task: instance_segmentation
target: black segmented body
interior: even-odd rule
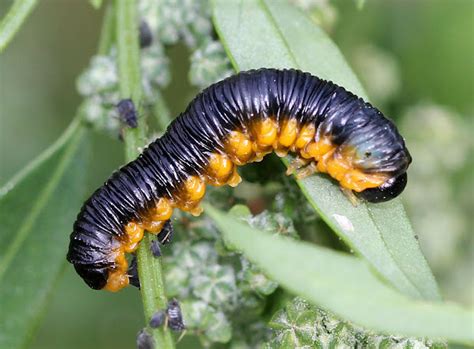
[[[299,125],[314,124],[317,130],[316,137],[328,134],[337,146],[350,145],[368,156],[357,164],[367,172],[389,172],[393,178],[404,174],[411,160],[403,140],[392,123],[373,107],[341,87],[308,74],[295,70],[260,69],[241,73],[210,86],[195,98],[184,113],[174,120],[163,137],[155,141],[135,160],[116,171],[106,183],[94,193],[84,205],[75,222],[67,258],[90,287],[100,290],[106,284],[108,272],[114,265],[112,250],[121,244],[117,238],[124,234],[124,225],[133,220],[138,220],[163,197],[172,198],[181,184],[189,175],[201,175],[209,161],[210,154],[224,152],[224,141],[232,130],[244,130],[255,120],[273,116],[281,126],[282,120],[295,117]],[[397,196],[402,189],[392,195]]]

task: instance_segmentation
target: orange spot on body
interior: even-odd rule
[[[232,175],[228,181],[227,184],[232,187],[236,187],[240,182],[241,184],[242,179],[238,173],[236,169],[234,169],[234,171]]]
[[[152,219],[156,221],[165,221],[170,219],[172,215],[173,211],[173,208],[171,204],[168,199],[164,198],[161,198],[158,202],[158,203],[155,207],[154,211],[151,216]]]
[[[277,138],[278,130],[278,124],[274,119],[270,118],[266,118],[257,122],[256,122],[253,128],[254,132],[253,132],[255,136],[257,145],[261,148],[264,149],[273,145]]]
[[[336,148],[328,137],[323,137],[322,139],[317,142],[312,142],[308,144],[302,152],[302,156],[306,158],[312,158],[318,161],[324,156]]]
[[[205,194],[205,190],[206,188],[205,183],[200,177],[196,176],[189,176],[185,182],[184,186],[186,191],[188,201],[198,201],[202,199]]]
[[[113,292],[117,292],[123,288],[129,285],[129,279],[127,273],[122,271],[117,270],[110,273],[109,274],[107,281],[107,283],[104,288],[105,290]]]
[[[330,175],[330,176],[334,178],[340,182],[344,177],[344,176],[348,171],[352,169],[350,161],[348,161],[348,159],[341,157],[340,154],[335,153],[335,154],[327,159],[326,164],[326,170]]]
[[[369,174],[365,173],[360,170],[356,169],[352,169],[346,173],[340,182],[340,184],[342,187],[350,189],[356,192],[360,192],[364,190],[369,188],[373,188],[377,187],[381,185],[388,179],[388,175],[383,173],[379,173]]]
[[[199,206],[200,201],[204,197],[205,193],[206,186],[205,182],[201,177],[197,176],[189,176],[184,183],[182,187],[177,195],[177,207],[184,211],[189,212],[194,215],[198,215],[203,211]]]
[[[214,178],[218,181],[224,181],[228,179],[232,172],[234,166],[231,160],[225,155],[213,153],[210,156],[207,172],[210,177]]]
[[[306,147],[310,142],[314,140],[315,132],[316,132],[315,127],[312,123],[307,125],[303,126],[300,131],[295,142],[295,147],[298,149],[302,149]]]
[[[141,224],[142,227],[147,231],[154,234],[158,234],[161,230],[165,223],[165,221],[151,220],[143,220],[143,222]]]
[[[123,246],[124,251],[128,253],[131,253],[135,251],[144,234],[144,229],[138,224],[133,222],[129,222],[125,228],[126,236],[124,240],[125,240]]]
[[[115,259],[115,266],[113,270],[109,274],[107,279],[107,283],[104,287],[104,289],[112,292],[116,292],[127,286],[129,283],[129,279],[127,273],[128,267],[128,263],[125,257],[125,254],[123,248],[121,248],[116,251],[117,255]]]
[[[234,162],[238,165],[243,165],[247,163],[251,158],[253,154],[252,143],[249,137],[245,134],[241,132],[237,131],[232,131],[226,141],[225,147],[226,151]]]
[[[288,148],[292,146],[295,142],[297,138],[298,132],[298,123],[296,119],[293,118],[288,120],[284,121],[283,125],[282,125],[278,140],[279,145],[278,143],[277,147],[282,146]]]

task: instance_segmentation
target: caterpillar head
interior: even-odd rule
[[[404,141],[394,124],[369,104],[366,104],[351,117],[344,120],[340,117],[334,121],[332,126],[333,140],[338,146],[337,155],[347,163],[352,170],[348,172],[342,180],[341,185],[346,188],[351,189],[360,197],[370,202],[380,202],[389,200],[399,195],[405,188],[407,181],[407,169],[412,160]]]
[[[407,176],[406,171],[398,176],[389,178],[387,181],[378,187],[366,189],[356,194],[359,198],[361,198],[369,202],[375,203],[387,201],[392,199],[400,195],[406,186],[407,182]]]
[[[384,119],[377,119],[356,131],[347,139],[345,143],[350,145],[354,150],[353,157],[353,166],[361,171],[369,177],[380,176],[384,179],[383,183],[378,186],[365,189],[355,194],[360,197],[370,202],[380,202],[387,201],[396,197],[403,191],[407,183],[407,169],[412,160],[411,156],[406,147],[403,139],[394,125],[390,120]]]

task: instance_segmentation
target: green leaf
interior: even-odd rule
[[[455,304],[427,301],[408,297],[396,291],[374,275],[365,261],[355,257],[311,244],[294,240],[252,228],[229,214],[225,214],[205,203],[206,213],[214,220],[222,232],[225,239],[241,250],[246,257],[260,267],[268,275],[289,291],[304,298],[317,305],[357,324],[377,331],[393,334],[418,337],[442,338],[461,343],[474,343],[474,312],[466,310]]]
[[[85,139],[85,131],[79,127],[78,122],[74,122],[60,139],[27,167],[15,178],[0,190],[0,220],[1,224],[0,241],[0,348],[15,348],[24,347],[31,336],[54,286],[55,281],[64,267],[69,235],[72,230],[72,224],[82,202],[86,190],[85,173],[88,149]]]
[[[325,33],[300,11],[285,1],[247,0],[238,1],[214,0],[213,17],[217,31],[236,70],[244,70],[263,67],[288,68],[292,67],[307,71],[324,79],[329,79],[366,99],[366,93],[338,49]],[[348,245],[356,253],[366,258],[377,272],[389,281],[399,290],[413,297],[435,300],[440,300],[439,291],[434,278],[422,253],[399,199],[383,204],[361,204],[354,208],[337,186],[325,175],[316,175],[297,182],[312,205],[325,221]]]
[[[97,10],[101,8],[103,0],[89,0],[90,4]]]
[[[13,38],[14,36],[21,27],[23,23],[34,8],[37,4],[37,0],[15,0],[7,13],[0,23],[0,53],[2,52]]]
[[[362,10],[365,5],[366,1],[367,0],[354,0],[358,9],[358,10]]]

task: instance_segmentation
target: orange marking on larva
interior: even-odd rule
[[[203,212],[203,208],[202,207],[198,205],[199,206],[193,207],[195,208],[191,208],[187,211],[192,215],[194,216],[198,216]]]
[[[227,155],[215,153],[211,153],[210,156],[208,165],[205,172],[206,174],[206,183],[216,186],[221,186],[226,184],[233,171],[234,165]]]
[[[302,149],[306,147],[310,142],[314,140],[315,132],[316,132],[315,127],[312,123],[307,125],[303,126],[300,131],[295,142],[295,147],[298,149]]]
[[[344,157],[337,153],[336,153],[326,161],[326,169],[330,176],[339,181],[341,181],[344,176],[348,171],[352,169],[350,160]]]
[[[155,207],[154,211],[151,216],[151,219],[155,221],[164,221],[169,220],[173,212],[173,208],[172,205],[169,200],[165,198],[161,198]]]
[[[360,192],[366,189],[370,188],[374,188],[379,186],[383,184],[389,177],[385,174],[381,173],[367,174],[358,169],[352,169],[346,173],[340,182],[340,184],[342,187],[350,189],[356,192]]]
[[[237,131],[232,131],[226,141],[226,145],[225,147],[226,151],[230,156],[233,161],[238,165],[243,165],[247,163],[251,158],[253,154],[252,146],[252,142],[249,137],[245,134],[241,132]]]
[[[275,152],[278,157],[284,157],[288,155],[288,149],[274,149]]]
[[[277,149],[280,145],[281,146],[288,148],[292,146],[295,142],[297,138],[298,132],[298,123],[296,119],[292,118],[290,119],[285,121],[281,128],[281,130],[278,139],[278,144],[276,146]]]
[[[319,157],[319,159],[317,162],[317,170],[320,172],[327,173],[327,164],[328,160],[332,157],[335,151],[335,148],[333,148],[323,155]]]
[[[154,234],[158,234],[161,230],[165,223],[165,221],[153,220],[145,220],[141,223],[141,227],[142,227],[147,231]]]
[[[209,174],[219,180],[223,179],[227,179],[227,178],[232,172],[234,166],[232,162],[226,155],[214,153],[210,155],[208,170]]]
[[[253,129],[256,140],[257,145],[264,149],[273,145],[277,138],[278,130],[278,124],[274,119],[270,118],[266,118],[254,123]]]
[[[241,184],[242,179],[235,168],[234,169],[232,176],[229,179],[227,183],[228,185],[232,187],[236,187],[240,182]]]
[[[184,183],[182,187],[177,195],[177,207],[182,210],[189,212],[194,215],[199,215],[202,211],[199,206],[200,201],[204,197],[205,193],[206,185],[205,181],[199,176],[189,176]]]
[[[322,139],[317,142],[312,142],[307,145],[304,150],[304,155],[309,156],[309,158],[312,158],[318,161],[325,155],[331,151],[333,151],[336,147],[331,141],[328,137],[323,137]]]
[[[139,243],[142,239],[144,234],[144,229],[138,224],[133,222],[129,222],[125,228],[126,236],[127,236],[126,240],[123,245],[123,248],[125,252],[130,253],[134,252],[137,248]]]
[[[103,288],[112,292],[116,292],[129,285],[129,279],[127,273],[128,267],[128,263],[125,257],[124,251],[121,247],[120,249],[116,250],[117,255],[115,259],[115,266],[113,270],[109,274],[107,279],[107,283]]]
[[[117,270],[112,272],[108,275],[107,283],[104,288],[104,289],[112,292],[116,292],[129,285],[129,279],[127,273],[120,270]]]
[[[188,201],[193,201],[193,202],[201,200],[205,194],[205,191],[206,187],[205,183],[200,177],[196,176],[189,176],[185,182],[184,186],[186,191]]]

